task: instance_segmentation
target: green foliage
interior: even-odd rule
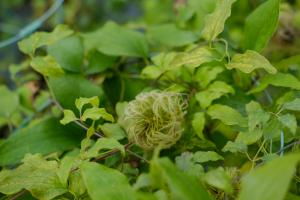
[[[299,1],[259,0],[197,0],[175,1],[170,0],[114,1],[80,1],[66,1],[63,9],[65,20],[73,30],[66,25],[59,25],[51,32],[37,32],[18,42],[20,50],[26,55],[21,63],[10,66],[11,81],[6,85],[0,85],[0,199],[87,200],[214,200],[279,200],[298,199],[300,194],[299,159],[300,78],[299,47]],[[98,15],[93,18],[86,17],[90,11],[96,9],[98,14],[108,10],[121,9],[121,5],[141,15],[129,21],[114,15],[123,23],[108,21],[99,26]],[[92,26],[86,27],[87,19],[93,22]],[[91,4],[94,8],[86,9],[85,4]]]

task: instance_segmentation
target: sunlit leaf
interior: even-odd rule
[[[276,68],[273,67],[267,59],[258,53],[254,51],[250,50],[247,50],[245,53],[241,54],[235,54],[230,62],[226,65],[225,65],[228,69],[232,69],[236,68],[245,73],[249,73],[257,69],[263,68],[264,69],[269,73],[274,74],[277,72]]]

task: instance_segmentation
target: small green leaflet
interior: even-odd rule
[[[89,104],[93,106],[94,107],[99,107],[99,97],[97,96],[93,96],[95,97],[88,97],[90,98],[85,97],[81,97],[75,100],[75,104],[76,108],[79,110],[80,114],[84,105]]]
[[[32,66],[32,68],[44,76],[54,77],[56,76],[60,76],[64,74],[64,72],[61,67],[53,57],[49,55],[48,55],[44,57],[40,57],[40,56],[32,58],[30,65]]]
[[[74,113],[72,112],[74,111],[68,110],[64,110],[63,113],[64,115],[63,119],[60,120],[60,123],[64,125],[65,125],[71,122],[78,120]]]
[[[249,93],[255,93],[263,91],[264,89],[268,87],[268,85],[271,85],[279,87],[285,87],[297,90],[300,90],[300,82],[297,78],[290,74],[281,73],[277,73],[273,75],[269,74],[260,79],[260,84],[248,92]]]
[[[276,30],[277,24],[278,24],[280,0],[268,0],[259,6],[247,17],[245,26],[243,46],[245,50],[249,49],[254,50],[260,53],[267,44]]]
[[[93,108],[89,108],[85,110],[81,117],[81,120],[86,121],[87,119],[98,120],[101,118],[103,118],[105,120],[112,122],[114,122],[114,119],[112,115],[106,112],[105,108],[101,108],[91,107]]]
[[[118,123],[105,123],[103,124],[98,126],[104,134],[105,136],[109,138],[113,138],[117,140],[120,140],[126,137],[126,133],[125,132]]]
[[[295,115],[289,114],[283,114],[285,115],[280,115],[278,118],[278,119],[282,124],[284,126],[288,128],[291,132],[291,133],[295,135],[296,133],[297,125],[297,121]]]
[[[207,112],[209,116],[213,119],[217,119],[223,122],[224,124],[229,125],[238,125],[242,127],[247,127],[247,119],[240,114],[239,112],[232,108],[228,106],[219,104],[215,104],[209,107]]]
[[[227,152],[228,151],[233,153],[242,152],[246,152],[247,150],[247,145],[243,142],[239,141],[231,142],[233,141],[228,141],[226,145],[224,146],[222,150],[223,152]]]
[[[100,150],[107,150],[116,149],[120,150],[121,153],[124,157],[125,153],[125,149],[124,146],[119,143],[116,139],[110,138],[99,138],[95,144],[87,151],[86,156],[88,158],[92,158],[97,157],[101,155]]]
[[[250,50],[247,50],[245,53],[241,54],[235,54],[232,59],[229,63],[225,65],[227,69],[231,69],[235,68],[245,73],[250,73],[256,69],[262,68],[266,70],[267,72],[271,74],[275,74],[277,72],[276,68],[273,67],[267,59],[258,53],[254,51]]]
[[[270,117],[270,115],[269,113],[264,111],[261,107],[259,103],[252,101],[250,103],[246,104],[246,109],[248,116],[248,126],[250,131],[251,131],[258,127],[259,128],[261,128],[266,124]]]
[[[232,4],[237,0],[219,0],[213,13],[207,15],[205,19],[205,24],[204,28],[202,32],[202,36],[208,41],[212,41],[222,32],[223,32],[225,21],[230,17],[231,13],[231,8]]]
[[[195,95],[197,101],[198,101],[202,108],[206,108],[211,105],[212,101],[219,98],[224,95],[229,94],[234,94],[235,92],[233,88],[231,86],[224,82],[220,81],[216,81],[211,84],[210,84],[206,90],[199,92]]]
[[[296,170],[296,166],[300,159],[299,153],[297,154],[292,154],[272,160],[263,166],[256,169],[248,174],[242,178],[241,191],[239,195],[238,200],[283,200],[286,194],[289,187],[289,184]]]

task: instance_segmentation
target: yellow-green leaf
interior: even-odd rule
[[[40,73],[44,76],[60,76],[64,74],[64,72],[61,67],[52,56],[48,55],[44,57],[40,57],[40,56],[32,58],[30,65],[34,68],[33,69]]]
[[[276,68],[272,66],[270,62],[263,56],[256,52],[251,50],[247,50],[245,53],[241,54],[235,54],[232,59],[226,66],[228,69],[232,69],[236,68],[245,73],[250,73],[256,69],[262,68],[266,70],[269,73],[274,74],[277,72]]]
[[[217,3],[215,10],[210,14],[206,16],[205,24],[202,34],[205,39],[209,41],[215,40],[216,37],[222,32],[223,32],[225,21],[230,17],[231,13],[231,8],[232,4],[237,0],[218,0]]]

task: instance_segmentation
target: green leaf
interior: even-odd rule
[[[252,199],[261,200],[283,200],[288,190],[290,182],[296,170],[296,166],[299,161],[300,155],[298,154],[293,154],[275,159],[269,162],[263,166],[256,169],[248,174],[243,178],[242,177],[241,191],[239,195],[238,200],[254,200]]]
[[[238,125],[242,127],[246,127],[247,126],[247,122],[246,118],[242,116],[239,112],[232,108],[228,106],[217,104],[213,104],[215,105],[210,106],[207,111],[208,115],[210,115],[212,119],[217,119],[223,122],[224,124],[229,125]]]
[[[260,92],[267,88],[268,85],[271,85],[279,87],[285,87],[297,90],[300,90],[300,83],[298,79],[292,75],[291,74],[277,73],[273,75],[271,75],[269,74],[265,76],[260,80],[260,84],[255,88],[249,91],[249,93],[255,93]]]
[[[206,88],[209,84],[210,83],[217,78],[218,74],[219,74],[224,71],[224,68],[220,66],[204,66],[199,68],[198,69],[194,77],[194,78],[199,84],[202,88]]]
[[[141,73],[141,76],[145,78],[154,79],[158,78],[163,72],[163,70],[159,68],[160,67],[153,65],[149,65],[151,66],[147,66],[144,68],[143,69]]]
[[[270,114],[264,111],[261,107],[259,103],[252,101],[250,103],[246,104],[246,109],[248,116],[248,126],[250,131],[251,131],[257,128],[262,128],[267,122],[270,118]]]
[[[200,199],[203,200],[209,200],[211,199],[209,195],[200,182],[195,177],[185,174],[178,170],[172,162],[167,158],[159,158],[161,159],[156,159],[151,162],[151,174],[155,181],[161,182],[165,182],[169,186],[171,198],[172,199],[196,200]]]
[[[223,168],[219,167],[219,168],[212,170],[211,170],[205,174],[203,178],[207,184],[225,191],[225,192],[230,194],[233,193],[233,189],[230,178],[224,170]]]
[[[171,63],[170,66],[174,66],[172,67],[175,68],[183,65],[187,65],[192,67],[193,68],[200,66],[201,64],[213,61],[219,59],[220,56],[214,50],[207,47],[200,47],[187,52],[182,52],[177,54]]]
[[[236,68],[245,73],[250,73],[256,69],[262,68],[266,70],[267,72],[271,74],[275,74],[277,71],[265,57],[256,52],[251,50],[247,50],[245,53],[241,54],[235,54],[232,59],[229,63],[225,65],[227,69],[232,69]]]
[[[176,27],[175,24],[161,24],[163,25],[159,25],[148,28],[150,29],[147,31],[147,35],[150,40],[166,46],[173,47],[183,46],[194,42],[198,39],[197,35],[192,32],[188,31],[182,30]]]
[[[19,47],[22,52],[31,56],[35,55],[34,54],[36,49],[45,45],[49,45],[54,43],[72,34],[74,32],[65,25],[59,25],[53,30],[54,31],[49,33],[45,32],[37,32],[33,34],[29,37],[25,39],[24,39],[18,43]]]
[[[297,121],[295,115],[289,114],[283,114],[285,115],[280,115],[278,118],[278,119],[282,124],[284,126],[288,128],[291,132],[291,133],[295,135],[296,133],[297,125]]]
[[[202,33],[203,37],[204,38],[208,41],[213,41],[222,31],[223,33],[225,21],[230,17],[231,13],[231,8],[232,4],[237,0],[218,0],[217,3],[215,10],[210,14],[206,16],[204,29],[203,29]]]
[[[0,145],[0,164],[1,166],[19,163],[26,153],[36,153],[47,154],[60,151],[64,151],[79,146],[83,133],[81,129],[73,126],[65,126],[61,125],[57,119],[51,118],[39,122],[21,130],[12,135],[7,139],[3,141]]]
[[[68,110],[64,110],[63,112],[64,116],[63,119],[60,120],[60,123],[64,125],[65,125],[73,121],[76,121],[78,119],[73,112],[74,111]]]
[[[184,152],[180,154],[182,155],[176,157],[175,159],[175,163],[178,168],[185,173],[189,175],[197,177],[201,177],[204,173],[204,169],[201,164],[197,163],[193,160],[193,154],[189,152]]]
[[[204,134],[203,136],[203,132],[205,125],[205,114],[202,112],[198,112],[194,114],[192,122],[192,126],[196,132],[196,134],[197,134],[199,138],[204,139],[205,139]]]
[[[111,138],[115,138],[113,139],[119,140],[124,139],[126,136],[125,131],[121,128],[119,124],[106,123],[104,124],[99,126],[99,127],[106,137]]]
[[[23,188],[29,190],[32,194],[35,197],[42,200],[49,200],[66,192],[67,192],[66,188],[61,184],[58,177],[56,173],[58,168],[56,161],[47,161],[43,159],[41,155],[27,155],[23,160],[23,164],[17,168],[13,170],[5,170],[1,171],[0,176],[0,192],[6,194],[13,194],[18,192],[22,190]]]
[[[0,95],[1,93],[0,103],[1,107],[0,108],[0,117],[6,118],[10,118],[10,117],[17,109],[19,105],[19,99],[18,95],[14,92],[9,90],[6,86],[2,85],[0,85]]]
[[[113,122],[114,122],[114,119],[112,115],[106,112],[105,108],[101,108],[93,107],[91,108],[89,108],[85,110],[81,117],[81,120],[86,121],[87,119],[98,120],[101,118],[108,121]]]
[[[210,161],[224,160],[224,158],[215,152],[213,151],[198,151],[194,153],[193,157],[193,161],[198,163],[202,163]]]
[[[267,44],[276,30],[277,24],[278,24],[280,0],[268,0],[255,9],[247,18],[246,21],[244,33],[244,37],[243,46],[245,50],[248,49],[254,50],[260,52]]]
[[[300,100],[299,98],[295,98],[294,100],[283,104],[282,109],[285,110],[300,111]]]
[[[83,59],[83,45],[81,39],[77,36],[72,36],[60,40],[48,46],[47,50],[49,55],[53,56],[60,66],[65,70],[67,70],[73,72],[80,72],[82,71]]]
[[[266,139],[272,139],[280,136],[281,131],[282,127],[282,126],[281,122],[276,118],[274,117],[272,118],[271,118],[264,128],[263,130],[263,134]]]
[[[80,170],[89,195],[92,200],[132,200],[137,199],[135,193],[132,188],[129,184],[127,179],[125,175],[124,175],[118,171],[96,163],[90,162],[85,162],[80,166]]]
[[[68,185],[68,179],[73,166],[77,160],[78,158],[75,156],[69,156],[67,155],[62,159],[58,170],[57,171],[57,176],[58,176],[60,181],[64,187],[67,187]]]
[[[32,68],[44,76],[50,76],[48,77],[55,76],[60,76],[64,74],[64,72],[61,67],[52,56],[48,55],[49,56],[41,57],[40,56],[32,58],[30,65],[32,66]]]
[[[243,142],[239,141],[231,142],[233,141],[228,141],[226,145],[224,146],[222,150],[223,152],[227,152],[228,151],[233,153],[242,152],[246,152],[247,150],[247,145]]]
[[[263,135],[263,131],[260,129],[256,129],[252,130],[248,132],[239,132],[238,136],[236,137],[235,142],[240,143],[240,142],[244,144],[249,145],[256,143],[262,136]]]
[[[215,81],[211,85],[210,84],[206,90],[199,92],[195,95],[196,99],[200,104],[202,108],[206,108],[211,105],[211,104],[214,100],[219,98],[224,95],[229,94],[234,94],[235,92],[233,88],[229,85],[224,82],[220,81]]]
[[[74,111],[77,110],[74,104],[75,100],[79,97],[90,97],[94,96],[103,97],[104,92],[103,92],[102,88],[94,84],[83,77],[84,76],[76,75],[64,74],[66,75],[59,77],[50,77],[49,82],[48,80],[48,85],[53,93],[57,101],[61,104],[64,109],[69,109]]]
[[[143,57],[147,57],[148,53],[148,46],[146,38],[142,33],[122,27],[112,22],[107,22],[103,27],[96,31],[89,33],[83,35],[84,40],[84,44],[87,49],[96,49],[101,52],[108,55],[117,56],[124,56]]]
[[[95,144],[88,150],[86,155],[88,159],[89,158],[92,158],[97,157],[102,154],[98,152],[101,150],[109,150],[116,149],[120,150],[121,153],[124,157],[125,153],[125,149],[124,146],[119,143],[116,139],[110,138],[99,138]]]
[[[83,106],[87,104],[91,104],[94,107],[99,107],[99,98],[98,96],[94,96],[94,97],[87,98],[85,97],[81,97],[75,100],[75,105],[80,112],[82,111]]]

